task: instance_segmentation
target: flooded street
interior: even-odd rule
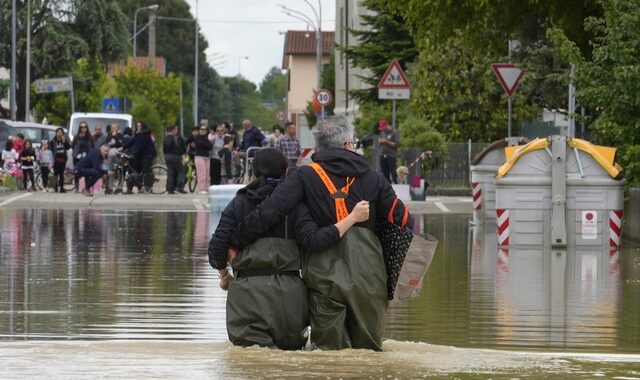
[[[0,378],[50,377],[133,378],[411,378],[434,377],[476,379],[508,377],[529,378],[640,378],[640,249],[626,241],[621,251],[565,251],[530,248],[498,250],[494,225],[470,226],[470,214],[419,216],[418,229],[439,237],[440,243],[419,298],[390,305],[383,353],[351,349],[338,352],[285,352],[260,348],[238,349],[227,342],[225,323],[225,293],[218,288],[218,281],[207,261],[206,248],[217,217],[207,212],[174,212],[84,210],[0,209],[0,357],[4,358]]]

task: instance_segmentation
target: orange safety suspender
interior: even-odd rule
[[[355,178],[347,177],[345,186],[338,191],[328,175],[320,165],[316,163],[308,164],[318,175],[330,194],[335,199],[336,214],[336,218],[338,222],[342,220],[348,216],[348,210],[345,201],[348,195],[349,189],[355,180]]]

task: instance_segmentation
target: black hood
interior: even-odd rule
[[[270,195],[278,184],[280,182],[273,180],[269,179],[269,182],[262,182],[256,187],[252,187],[249,185],[239,190],[238,190],[237,194],[244,194],[246,198],[256,203],[260,203]]]
[[[355,177],[360,176],[370,170],[368,161],[363,157],[356,153],[345,149],[330,149],[326,150],[322,150],[312,155],[312,160],[322,165],[324,169],[331,173],[342,176],[351,176]]]

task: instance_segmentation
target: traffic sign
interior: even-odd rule
[[[63,77],[59,78],[38,79],[33,83],[36,89],[36,93],[44,93],[63,92],[72,91],[73,86],[72,77]]]
[[[286,117],[285,113],[283,111],[279,111],[277,114],[277,119],[281,121],[285,121],[285,117]]]
[[[522,79],[524,72],[512,64],[496,63],[491,65],[494,73],[498,79],[502,87],[508,96],[510,97],[514,94],[520,83]]]
[[[331,103],[332,99],[332,97],[331,92],[325,89],[320,89],[316,94],[316,99],[321,106],[325,106]]]
[[[410,84],[408,79],[397,60],[395,58],[387,69],[379,82],[377,87],[380,89],[410,89]]]
[[[378,88],[378,98],[380,99],[401,100],[406,99],[410,99],[410,89],[396,89]]]
[[[116,113],[120,112],[120,99],[118,98],[103,98],[102,108],[102,112],[107,113]]]

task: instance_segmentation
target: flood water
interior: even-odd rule
[[[624,241],[622,251],[554,251],[537,248],[498,250],[493,226],[471,227],[468,215],[419,216],[418,228],[441,239],[420,298],[390,305],[383,353],[361,350],[294,352],[255,348],[235,348],[227,342],[225,323],[225,293],[218,288],[216,276],[208,264],[206,250],[216,217],[206,212],[135,212],[129,211],[17,209],[0,211],[0,358],[0,378],[48,377],[133,378],[411,378],[434,377],[470,379],[493,378],[640,378],[640,248]]]

